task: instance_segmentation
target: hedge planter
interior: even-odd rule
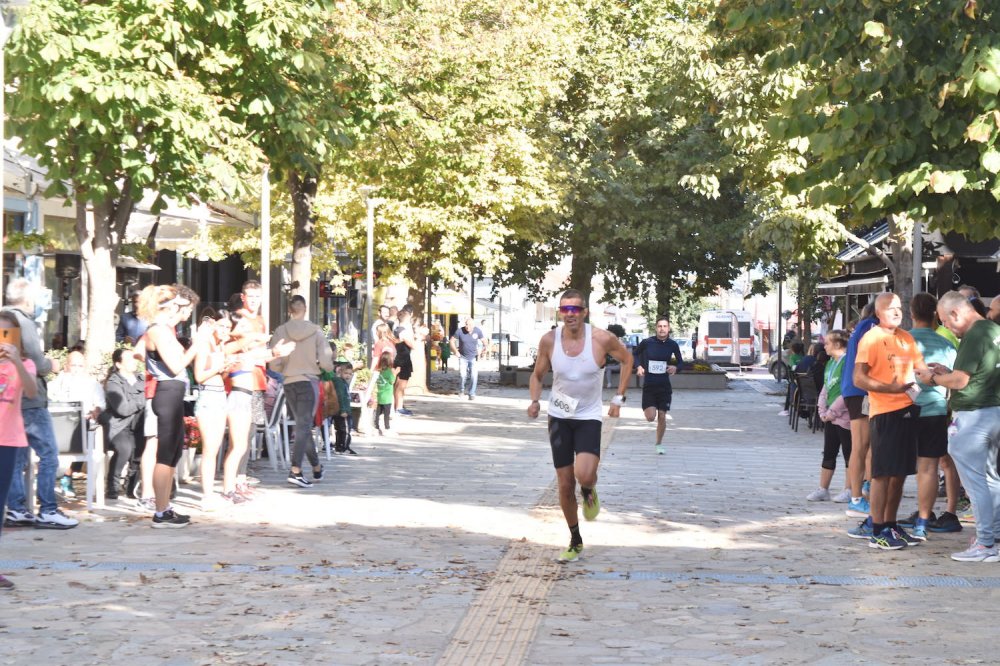
[[[671,376],[671,384],[674,389],[717,390],[726,389],[728,385],[728,377],[726,371],[715,370],[708,372],[681,372]],[[531,373],[530,369],[521,368],[509,374],[504,373],[501,384],[527,387]],[[633,375],[629,384],[630,388],[641,388],[643,378]],[[546,373],[543,379],[543,387],[551,387],[551,373]],[[617,387],[619,379],[617,373],[613,373],[610,379],[611,387]]]

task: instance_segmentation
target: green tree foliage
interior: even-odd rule
[[[115,264],[132,207],[147,189],[159,193],[153,211],[163,208],[167,197],[180,201],[236,196],[241,186],[241,175],[253,170],[259,154],[245,138],[243,128],[226,115],[233,106],[179,63],[218,60],[227,46],[208,39],[208,26],[231,25],[230,38],[244,40],[250,26],[270,20],[266,2],[239,2],[231,13],[199,2],[172,3],[136,0],[83,3],[73,0],[37,0],[22,14],[7,49],[8,69],[13,85],[8,107],[10,131],[21,138],[24,151],[38,157],[52,183],[47,194],[65,197],[76,205],[76,231],[88,280],[88,360],[96,363],[114,344]]]
[[[731,40],[745,55],[728,54],[761,69],[758,81],[779,82],[771,119],[753,124],[754,130],[798,150],[803,159],[785,176],[781,196],[803,198],[812,209],[835,211],[848,228],[885,218],[890,219],[896,253],[891,266],[898,291],[908,295],[909,255],[906,240],[916,219],[978,239],[995,235],[1000,187],[1000,153],[996,147],[1000,126],[997,94],[1000,90],[1000,14],[975,2],[919,2],[815,1],[791,3],[768,0],[740,0],[720,7]]]
[[[742,250],[743,198],[732,176],[724,182],[706,165],[728,152],[705,103],[702,69],[711,64],[705,59],[705,13],[695,4],[654,2],[608,3],[582,2],[573,50],[565,56],[566,87],[544,110],[538,131],[556,160],[552,174],[563,203],[546,231],[548,239],[533,248],[530,240],[512,239],[508,247],[513,262],[501,281],[533,282],[561,257],[573,257],[569,286],[589,291],[593,277],[603,274],[608,292],[621,300],[641,298],[653,285],[665,301],[676,284],[687,285],[690,272],[698,275],[697,287],[707,293],[730,282],[743,261]]]
[[[368,20],[356,24],[352,39],[352,65],[383,84],[386,94],[373,98],[378,112],[370,131],[349,150],[338,150],[330,157],[330,175],[322,181],[317,196],[317,211],[324,227],[320,234],[355,258],[364,257],[365,239],[364,201],[358,190],[363,184],[379,187],[376,196],[386,201],[377,210],[375,259],[382,276],[406,276],[415,292],[422,289],[426,275],[454,282],[468,275],[470,266],[488,272],[504,263],[504,241],[513,235],[537,236],[538,220],[557,204],[549,180],[549,159],[528,131],[528,124],[549,93],[555,58],[561,51],[562,10],[560,3],[542,4],[520,1],[459,2],[438,0],[424,4],[388,3],[366,7]]]

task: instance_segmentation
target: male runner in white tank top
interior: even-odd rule
[[[612,399],[608,417],[617,418],[625,398],[625,392],[632,373],[633,358],[619,339],[611,333],[584,323],[588,313],[586,297],[576,289],[569,289],[561,295],[558,306],[564,325],[547,333],[540,340],[535,366],[529,384],[531,402],[526,413],[531,419],[539,416],[543,377],[551,369],[553,373],[553,383],[548,406],[550,441],[557,478],[560,504],[571,533],[570,545],[559,557],[560,561],[575,561],[584,547],[579,530],[577,513],[576,484],[580,484],[585,519],[594,520],[601,508],[595,487],[600,456],[603,400],[602,392],[603,368],[608,354],[621,363],[621,377],[617,395]]]

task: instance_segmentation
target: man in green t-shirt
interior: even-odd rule
[[[918,380],[931,386],[938,385],[951,389],[951,406],[953,413],[948,449],[974,507],[976,524],[976,541],[968,549],[950,556],[957,561],[992,562],[1000,561],[996,543],[998,536],[996,524],[1000,523],[995,507],[1000,507],[1000,485],[997,468],[997,456],[1000,451],[1000,326],[978,314],[965,296],[953,290],[941,297],[937,309],[941,323],[961,339],[954,370],[938,364],[917,373]]]

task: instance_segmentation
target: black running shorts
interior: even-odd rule
[[[548,420],[548,429],[553,458],[554,468],[560,468],[574,465],[576,453],[589,453],[600,457],[601,447],[601,436],[602,422],[597,420],[587,420],[565,419],[550,416]]]
[[[947,430],[951,419],[946,415],[920,417],[917,421],[917,456],[928,458],[940,458],[948,453],[948,435]]]
[[[848,411],[850,420],[856,420],[865,417],[863,410],[863,403],[866,396],[863,395],[859,396],[844,396],[844,401]]]
[[[915,474],[917,453],[916,436],[919,408],[912,406],[907,408],[869,417],[870,428],[872,477],[877,478],[893,476],[901,477]]]
[[[672,388],[670,384],[655,384],[645,383],[643,387],[641,406],[643,410],[654,406],[658,411],[669,411],[671,406],[672,394]]]
[[[398,380],[408,380],[412,377],[413,367],[412,363],[409,358],[401,359],[397,357],[394,366],[399,369],[397,376]]]

